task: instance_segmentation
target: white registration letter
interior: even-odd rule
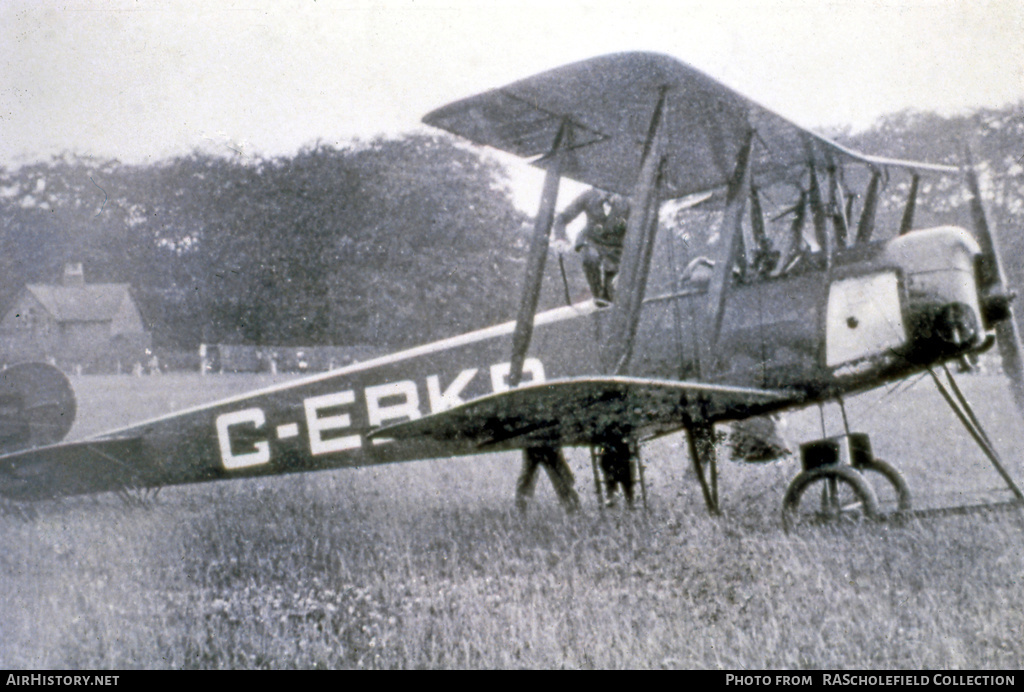
[[[459,396],[478,371],[476,368],[461,371],[448,388],[441,392],[439,377],[435,375],[429,376],[426,381],[431,413],[435,413],[448,410],[466,402]]]
[[[265,422],[265,415],[259,407],[219,415],[216,420],[216,427],[222,462],[225,469],[239,469],[268,463],[270,459],[270,452],[269,443],[265,440],[254,442],[253,451],[239,454],[233,453],[231,443],[229,428],[234,425],[250,423],[257,429],[261,428]]]
[[[421,418],[417,388],[415,382],[407,380],[393,383],[367,387],[365,391],[369,424],[373,426],[382,425],[385,421],[394,422],[403,419],[415,420]],[[385,406],[380,405],[382,400],[401,397],[403,401]]]
[[[492,392],[497,393],[509,391],[508,377],[511,369],[511,363],[507,362],[496,364],[491,366],[490,370],[492,383]],[[530,383],[539,383],[545,381],[544,367],[541,361],[535,358],[528,358],[524,361],[523,370],[524,377],[521,384]],[[526,378],[528,372],[530,377]]]
[[[333,416],[319,417],[320,410],[351,404],[355,401],[354,391],[349,390],[315,397],[304,400],[304,405],[311,452],[313,456],[361,447],[361,439],[359,435],[353,435],[324,439],[322,435],[324,431],[335,430],[352,426],[350,414],[345,413]]]

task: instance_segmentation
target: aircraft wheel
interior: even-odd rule
[[[796,476],[788,488],[783,501],[783,525],[787,531],[801,524],[853,522],[879,518],[878,505],[874,491],[861,474],[851,467],[833,465],[802,472]],[[817,492],[807,494],[807,499],[802,502],[807,490],[813,486]]]
[[[912,505],[911,493],[908,485],[902,475],[895,467],[880,459],[875,459],[870,462],[860,465],[858,470],[862,472],[869,471],[880,474],[892,488],[892,492],[875,493],[880,512],[884,514],[897,514],[911,511]],[[887,511],[894,507],[895,511]]]

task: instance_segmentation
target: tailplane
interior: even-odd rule
[[[43,363],[21,363],[0,371],[0,454],[57,443],[64,439],[70,430],[75,419],[76,405],[73,389],[64,374],[56,367]]]

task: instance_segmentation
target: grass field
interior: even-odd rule
[[[722,465],[723,518],[707,517],[679,435],[656,440],[645,449],[650,512],[601,511],[595,506],[588,457],[580,450],[570,456],[586,506],[576,517],[562,515],[545,480],[532,512],[524,518],[512,511],[511,493],[519,462],[510,454],[164,489],[155,501],[130,506],[110,495],[39,505],[30,521],[12,512],[0,517],[0,668],[255,668],[304,667],[431,668],[469,667],[586,668],[1020,668],[1024,656],[1024,515],[1011,512],[783,533],[778,515],[782,494],[798,467],[796,460],[761,466]],[[1000,481],[932,390],[923,382],[901,393],[871,392],[848,402],[851,426],[872,433],[876,453],[903,469],[919,504],[961,504],[969,491],[999,487]],[[81,404],[74,438],[265,383],[252,377],[84,377],[73,382]],[[962,382],[1014,471],[1020,474],[1020,425],[998,379],[974,376]],[[789,432],[797,440],[822,434],[817,408],[789,416]],[[828,435],[841,432],[839,413],[829,407],[824,420]]]

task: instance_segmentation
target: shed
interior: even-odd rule
[[[120,366],[129,367],[135,362],[145,362],[145,352],[151,345],[151,334],[145,330],[140,313],[131,295],[130,285],[121,283],[86,284],[81,264],[68,264],[65,269],[62,284],[27,284],[0,320],[0,352],[6,362],[29,360],[50,360],[65,368],[80,366],[89,371],[112,371]]]

